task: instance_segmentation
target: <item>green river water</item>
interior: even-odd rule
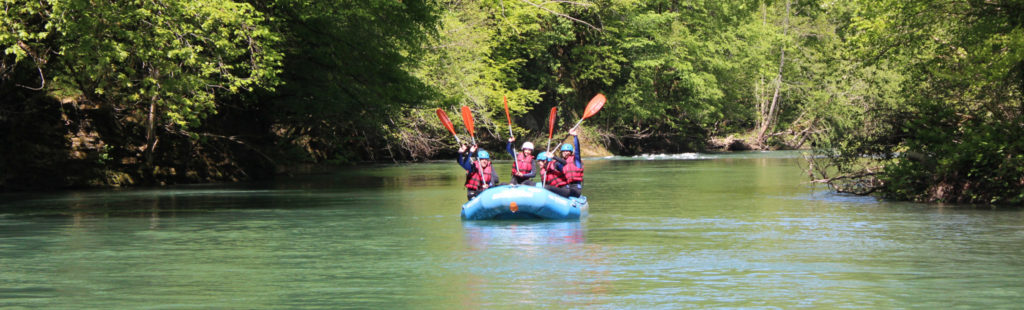
[[[586,194],[590,202],[590,215],[579,222],[462,222],[459,207],[465,202],[464,175],[454,161],[352,168],[291,177],[268,183],[3,195],[0,204],[0,308],[93,309],[238,309],[266,308],[475,309],[508,308],[667,309],[690,308],[936,308],[1010,309],[1024,306],[1024,212],[890,202],[870,198],[838,195],[808,183],[796,152],[696,154],[586,160]],[[504,180],[510,162],[498,162]]]

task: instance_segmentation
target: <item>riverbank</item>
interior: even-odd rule
[[[33,144],[33,140],[25,140],[11,146],[29,151],[6,154],[7,168],[0,182],[0,191],[13,191],[81,188],[98,188],[229,182],[268,179],[281,175],[314,174],[328,167],[340,167],[383,163],[414,162],[423,160],[376,160],[347,162],[329,161],[315,161],[282,155],[286,152],[273,143],[260,143],[256,141],[273,141],[272,138],[242,140],[222,139],[206,139],[200,142],[177,136],[162,137],[162,141],[154,159],[152,172],[146,173],[145,159],[139,147],[125,147],[141,137],[131,135],[133,129],[111,130],[108,125],[97,121],[98,117],[79,117],[64,114],[68,126],[39,126],[43,120],[21,130],[28,136],[46,136],[50,140],[64,143]],[[782,143],[762,149],[750,142],[752,133],[708,138],[704,149],[689,149],[682,152],[727,152],[757,150],[790,150]],[[600,157],[637,154],[617,154],[609,147],[615,140],[597,129],[584,126],[580,138],[583,157]],[[500,160],[508,160],[503,143],[491,141],[486,147]],[[454,146],[446,146],[428,160],[445,160],[454,158]],[[531,141],[540,148],[547,147],[547,136],[541,137],[520,137],[521,141]],[[557,149],[561,143],[573,143],[570,136],[563,134],[551,141],[551,149]],[[99,114],[88,109],[79,108],[80,113]],[[111,139],[122,142],[118,147],[109,143]],[[639,149],[639,155],[649,150]],[[63,104],[68,108],[73,107],[68,103]]]
[[[807,150],[811,149],[810,145],[806,143],[809,138],[805,133],[781,132],[768,135],[764,143],[758,143],[755,132],[752,131],[738,134],[731,134],[724,136],[715,136],[709,137],[707,141],[706,150],[711,151],[724,152],[739,151],[762,150]]]
[[[116,110],[76,98],[55,99],[51,97],[41,96],[13,104],[22,117],[2,120],[10,134],[5,135],[5,147],[0,153],[0,192],[85,188],[99,188],[230,182],[270,179],[276,176],[313,173],[328,166],[340,167],[381,163],[412,162],[428,160],[449,160],[455,157],[455,146],[444,143],[423,143],[431,149],[429,157],[406,156],[399,145],[385,150],[354,144],[332,151],[334,155],[327,154],[312,140],[283,141],[284,137],[268,132],[254,122],[242,122],[253,116],[226,111],[192,135],[163,133],[157,136],[154,152],[147,153],[146,131],[140,122],[118,120],[135,119],[141,116],[120,113]],[[748,141],[750,134],[741,136],[711,137],[701,149],[701,143],[685,143],[687,136],[675,135],[626,140],[600,128],[583,124],[580,136],[583,157],[601,157],[649,153],[720,152],[756,150]],[[504,151],[506,138],[486,135],[477,140],[499,160],[511,159]],[[531,141],[539,148],[547,148],[547,132],[535,131],[541,135],[518,137],[517,148],[524,142]],[[441,132],[422,131],[416,133],[424,140],[453,142]],[[549,146],[556,150],[561,143],[572,143],[572,138],[562,131],[556,134]],[[354,154],[358,152],[391,156],[362,158],[352,155],[353,160],[338,159],[340,154]],[[693,141],[702,141],[700,136],[692,136]],[[615,148],[625,142],[631,146]]]

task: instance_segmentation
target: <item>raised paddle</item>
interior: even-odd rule
[[[472,114],[468,106],[461,106],[461,114],[465,125],[468,132],[470,133],[473,145],[476,146],[474,130],[474,122]],[[487,183],[484,179],[484,173],[481,166],[480,166],[479,157],[476,163],[477,173],[480,174],[480,179],[483,187],[487,187]]]
[[[503,96],[503,100],[505,112],[508,121],[510,137],[513,137],[512,128],[512,124],[510,116],[508,103],[507,98],[506,96]]]
[[[584,119],[588,118],[598,113],[605,103],[606,99],[604,95],[599,93],[592,98],[586,107],[584,114],[581,118],[570,130],[570,132],[574,129],[578,128]],[[564,141],[569,136],[567,135],[558,141]]]
[[[506,115],[508,122],[509,128],[510,138],[514,139],[512,131],[512,123],[510,117],[509,109],[508,104],[507,97],[503,95],[503,101]],[[514,144],[512,148],[513,154],[513,161],[516,172],[519,172],[518,162],[517,159],[517,155],[515,151],[515,147]]]
[[[465,126],[467,130],[471,136],[473,146],[476,145],[475,139],[474,128],[474,122],[473,117],[470,110],[468,106],[461,106],[461,115]]]
[[[598,112],[602,108],[606,101],[605,95],[599,93],[591,99],[587,105],[583,117],[571,128],[575,129],[581,124],[583,120],[592,116]]]
[[[456,138],[457,144],[461,145],[461,141],[455,131],[454,127],[447,114],[443,109],[439,108],[436,111],[437,114],[444,127]]]
[[[551,148],[550,150],[551,139],[553,136],[553,130],[555,123],[556,113],[557,107],[552,107],[549,114],[549,123],[548,121],[549,129],[549,137],[548,139],[546,151],[550,152]]]

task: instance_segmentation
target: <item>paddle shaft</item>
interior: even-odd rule
[[[549,129],[549,135],[547,143],[546,152],[550,153],[551,149],[551,139],[553,136],[553,130],[554,126],[557,107],[552,107],[549,114],[549,123],[548,121]],[[546,162],[541,166],[541,171],[542,187],[546,185],[546,178],[548,163]]]
[[[549,161],[545,162],[542,163],[540,168],[541,172],[542,187],[546,186],[546,182],[547,168],[549,164],[550,160],[549,158]]]
[[[512,124],[510,116],[508,104],[507,97],[503,96],[503,101],[506,115],[508,122],[510,138],[514,141],[514,136],[512,132]],[[515,150],[515,146],[513,144],[512,147],[513,159],[514,167],[516,172],[520,172],[518,164],[518,156]]]

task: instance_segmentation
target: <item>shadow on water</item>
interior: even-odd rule
[[[24,197],[4,204],[0,210],[14,216],[56,217],[73,216],[95,217],[100,216],[131,217],[148,216],[171,216],[180,213],[199,213],[226,208],[262,208],[270,205],[272,200],[303,194],[299,191],[235,188],[205,189],[201,187],[193,188],[177,188],[142,190],[88,191],[65,192],[52,194],[45,196],[34,196]]]
[[[327,169],[321,172],[290,176],[282,176],[273,181],[219,184],[184,185],[155,188],[107,189],[67,191],[40,193],[13,193],[0,195],[0,216],[37,217],[132,217],[169,216],[232,209],[277,209],[286,208],[359,207],[377,206],[389,201],[389,193],[408,189],[439,188],[458,189],[451,185],[459,182],[457,174],[436,173],[441,164],[421,164]]]

